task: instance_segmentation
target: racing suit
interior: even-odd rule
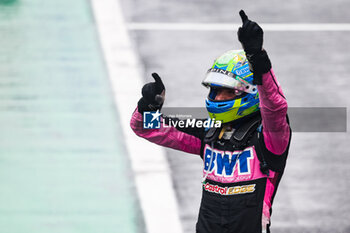
[[[235,121],[230,126],[220,139],[217,134],[221,129],[188,128],[162,127],[158,129],[143,129],[142,115],[136,109],[133,114],[130,123],[133,130],[137,135],[159,145],[198,155],[202,158],[204,164],[203,173],[204,180],[201,204],[196,229],[197,233],[248,233],[269,232],[270,220],[272,203],[279,183],[283,173],[288,153],[291,136],[291,130],[289,126],[287,114],[287,103],[280,86],[275,77],[274,73],[272,69],[262,75],[263,84],[258,86],[260,105],[260,111]]]

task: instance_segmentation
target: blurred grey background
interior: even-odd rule
[[[348,146],[350,136],[349,132],[323,132],[328,126],[315,119],[315,125],[321,132],[294,132],[287,166],[274,202],[272,218],[272,232],[299,232],[322,233],[329,232],[350,233],[350,205],[349,186],[350,150]],[[350,54],[349,31],[265,31],[264,46],[270,56],[276,76],[282,87],[290,108],[331,107],[342,107],[348,109],[350,104],[349,93]],[[235,31],[155,30],[129,30],[144,67],[144,82],[152,81],[151,72],[159,72],[167,89],[165,107],[203,107],[207,91],[200,83],[215,58],[227,50],[241,48]],[[240,24],[240,19],[238,13],[240,9],[244,9],[249,18],[259,23],[350,23],[350,17],[348,13],[350,2],[345,0],[329,1],[307,1],[295,0],[284,2],[273,0],[251,2],[247,1],[170,0],[166,1],[154,0],[145,2],[138,0],[121,0],[127,23],[225,23]],[[195,227],[201,195],[201,187],[202,163],[199,157],[167,149],[167,157],[170,164],[184,231],[186,233],[195,232]],[[338,114],[330,113],[330,117]]]

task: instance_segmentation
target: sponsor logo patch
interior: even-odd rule
[[[227,187],[222,187],[218,185],[214,185],[207,182],[208,183],[204,183],[203,186],[204,190],[210,192],[222,195],[235,195],[248,193],[252,193],[256,190],[255,189],[256,184],[252,184],[239,186]]]
[[[237,151],[233,152],[220,150],[211,148],[209,145],[206,145],[204,149],[204,170],[210,173],[214,172],[215,176],[226,177],[233,177],[236,169],[238,170],[238,175],[251,175],[251,166],[250,161],[254,158],[253,151],[252,147],[247,148],[243,151]],[[236,167],[238,163],[238,168]]]

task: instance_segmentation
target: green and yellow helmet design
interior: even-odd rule
[[[253,74],[249,69],[249,65],[243,50],[231,50],[226,52],[215,60],[214,64],[208,71],[205,78],[202,83],[205,86],[210,88],[210,92],[206,100],[206,105],[209,115],[212,119],[219,120],[224,123],[236,120],[251,114],[259,110],[259,96],[256,85],[253,85]],[[216,95],[218,88],[229,88],[234,90],[241,95],[236,95],[236,98],[229,100],[219,101],[215,100]]]

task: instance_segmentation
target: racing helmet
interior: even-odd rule
[[[211,119],[220,121],[224,123],[230,122],[241,118],[251,114],[259,110],[259,94],[256,85],[253,85],[253,73],[249,70],[249,66],[244,50],[231,50],[226,52],[215,60],[213,66],[208,71],[202,84],[210,89],[209,93],[206,99],[206,107]],[[233,89],[235,94],[235,98],[227,100],[214,100],[220,88],[226,88]]]

